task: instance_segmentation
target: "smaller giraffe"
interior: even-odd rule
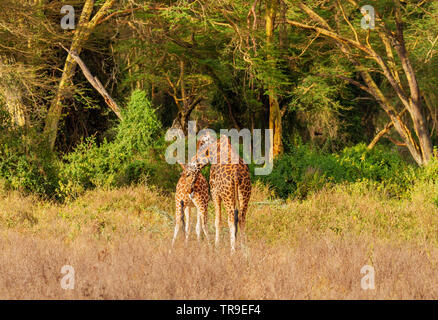
[[[201,226],[207,242],[209,239],[207,229],[207,217],[209,197],[209,188],[208,183],[204,176],[197,170],[191,166],[184,165],[180,163],[180,164],[183,169],[181,176],[177,184],[175,196],[175,203],[176,207],[175,222],[176,222],[172,244],[172,247],[176,240],[180,228],[182,227],[187,242],[189,235],[189,221],[191,208],[196,207],[197,209],[197,217],[196,232],[198,241],[200,240],[201,232]]]

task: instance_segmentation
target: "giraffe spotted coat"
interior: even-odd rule
[[[235,251],[235,242],[238,226],[243,234],[245,227],[246,215],[251,194],[251,183],[249,169],[240,156],[232,149],[231,144],[226,136],[222,135],[220,140],[218,141],[210,136],[206,135],[201,137],[198,146],[198,151],[191,161],[189,165],[196,168],[195,172],[197,172],[209,163],[211,164],[210,173],[210,190],[215,209],[215,227],[216,231],[215,240],[217,246],[219,242],[220,232],[221,204],[223,203],[226,210],[228,224],[230,231],[230,239],[231,249]]]
[[[201,228],[207,240],[208,240],[207,224],[207,213],[209,198],[209,189],[207,181],[201,172],[196,172],[189,166],[181,165],[183,170],[177,184],[175,196],[175,205],[176,209],[175,216],[175,227],[172,245],[174,244],[177,238],[179,230],[182,228],[187,241],[190,229],[189,227],[190,211],[194,206],[197,210],[197,215],[196,234],[199,241],[201,233]]]

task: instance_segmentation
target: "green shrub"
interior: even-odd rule
[[[7,189],[15,189],[27,193],[34,193],[40,196],[47,197],[54,197],[58,179],[58,170],[55,156],[46,145],[39,140],[31,133],[26,134],[18,130],[14,130],[3,130],[0,140],[0,177]]]
[[[61,171],[61,178],[58,190],[60,195],[77,195],[88,189],[98,186],[105,186],[109,187],[137,183],[149,177],[160,176],[160,172],[166,172],[163,168],[159,168],[152,162],[157,162],[157,153],[164,155],[163,146],[162,127],[144,91],[135,90],[132,94],[127,106],[123,111],[123,119],[115,129],[116,133],[114,140],[109,142],[105,140],[99,145],[94,137],[88,138],[76,147],[74,151],[64,156],[64,161]],[[160,177],[165,181],[166,177]]]
[[[292,148],[290,152],[275,160],[273,170],[270,175],[255,178],[269,184],[278,196],[285,198],[289,196],[304,198],[310,193],[319,190],[327,185],[342,182],[359,182],[378,187],[390,196],[401,196],[409,190],[415,179],[416,175],[415,169],[404,161],[397,153],[380,146],[368,150],[366,145],[361,143],[355,146],[346,148],[338,154],[328,154],[320,152],[305,145]]]
[[[380,190],[386,192],[388,196],[400,197],[406,194],[411,188],[416,178],[416,172],[415,168],[402,159],[398,153],[389,149],[379,145],[370,150],[367,147],[363,142],[355,146],[346,148],[336,156],[339,163],[344,169],[345,180],[350,182],[365,181],[372,183],[377,182]]]
[[[161,137],[162,133],[162,127],[153,108],[152,109],[151,103],[144,91],[137,90],[132,93],[126,108],[123,111],[123,121],[120,122],[117,128],[117,134],[113,146],[121,150],[128,152],[135,152],[143,154],[149,151],[151,147],[158,147],[163,141]]]
[[[113,185],[116,179],[116,175],[121,164],[127,160],[128,154],[122,152],[118,152],[112,148],[111,143],[105,141],[98,146],[94,137],[89,137],[76,147],[74,151],[68,154],[63,157],[64,163],[61,167],[60,173],[61,177],[58,190],[60,196],[68,194],[74,196],[78,195],[83,191],[98,186]]]
[[[361,178],[364,178],[380,182],[395,180],[398,182],[402,182],[406,178],[410,177],[413,172],[413,168],[402,159],[399,154],[388,149],[382,146],[376,146],[370,151],[365,144],[361,143],[351,147],[345,148],[340,154],[336,155],[339,162],[345,169],[345,175],[347,180],[351,181],[355,181]]]
[[[274,161],[274,166],[271,174],[264,176],[259,176],[255,178],[269,184],[274,190],[277,195],[281,197],[286,198],[291,195],[301,198],[305,197],[310,192],[318,190],[330,181],[337,182],[342,179],[342,169],[333,155],[320,153],[305,145],[302,145],[291,149],[290,152],[281,156]]]
[[[422,182],[427,182],[438,183],[438,149],[435,148],[433,153],[433,157],[427,165],[420,168],[418,176],[419,178]]]

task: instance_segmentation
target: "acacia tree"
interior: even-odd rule
[[[211,57],[216,58],[214,48],[213,38],[201,23],[197,4],[188,5],[185,1],[163,2],[157,2],[152,6],[148,6],[146,2],[137,2],[136,5],[145,5],[126,21],[120,21],[121,38],[120,43],[116,50],[120,59],[120,68],[125,70],[123,82],[125,86],[136,87],[148,91],[154,103],[164,109],[166,118],[172,116],[172,126],[180,128],[187,134],[188,122],[193,111],[207,97],[208,89],[212,89],[213,78],[217,80]]]
[[[266,124],[273,132],[273,140],[271,146],[275,157],[283,152],[282,139],[282,118],[286,109],[286,104],[282,105],[282,94],[284,90],[284,85],[288,84],[287,75],[281,67],[282,59],[280,52],[284,49],[287,42],[285,23],[281,18],[284,14],[283,5],[279,0],[267,0],[239,1],[221,0],[214,3],[208,3],[206,10],[202,11],[207,13],[205,19],[215,28],[220,29],[222,33],[228,37],[226,46],[228,55],[224,54],[224,58],[229,59],[229,65],[233,68],[232,72],[239,78],[238,85],[240,90],[233,90],[240,95],[243,102],[247,104],[245,109],[250,111],[249,123],[253,129],[255,110],[260,109],[258,105],[262,105],[264,110],[260,113],[262,120],[268,115]],[[236,127],[241,127],[237,122],[231,111],[230,99],[225,99],[229,109],[229,116]]]
[[[346,0],[343,5],[340,0],[320,2],[313,8],[301,1],[290,1],[292,18],[287,19],[287,23],[300,29],[310,30],[327,39],[335,45],[334,49],[343,54],[362,78],[361,82],[341,74],[336,76],[357,86],[365,91],[374,98],[389,117],[390,123],[384,129],[383,133],[379,133],[376,138],[382,135],[393,126],[402,139],[415,161],[420,165],[427,164],[432,155],[432,143],[421,98],[421,94],[416,73],[408,52],[404,36],[404,29],[403,14],[407,8],[401,5],[399,1],[395,0],[391,6],[385,10],[385,16],[375,8],[376,19],[375,30],[363,30],[357,27],[358,23],[352,23],[351,18],[361,7],[359,2],[354,0]],[[392,90],[385,93],[377,84],[375,70],[385,78]],[[411,130],[408,123],[402,117],[405,112],[409,114],[413,129]],[[329,15],[334,17],[335,25],[330,24],[324,17]],[[367,65],[372,60],[372,66]],[[400,109],[396,106],[404,106]]]
[[[51,47],[55,41],[59,41],[62,37],[51,25],[51,21],[45,14],[49,15],[53,13],[50,7],[45,6],[45,0],[23,0],[19,1],[3,0],[0,4],[0,100],[5,106],[10,116],[11,123],[17,127],[32,125],[31,120],[39,119],[46,97],[46,93],[51,87],[52,78],[50,70],[56,69],[57,62]]]
[[[278,88],[272,83],[274,81],[269,81],[268,87],[269,103],[269,127],[273,132],[273,141],[272,145],[273,151],[273,156],[275,157],[282,153],[283,149],[282,144],[282,114],[280,110],[279,102],[277,96],[277,92]],[[266,0],[265,26],[266,30],[266,44],[268,52],[273,50],[274,43],[273,39],[274,35],[275,21],[277,14],[279,2],[278,0]],[[272,61],[272,57],[268,54],[267,58],[268,62]]]
[[[57,134],[59,121],[62,113],[63,107],[62,100],[66,90],[71,84],[72,79],[74,75],[77,63],[72,56],[68,53],[64,66],[57,90],[49,109],[46,118],[44,130],[44,133],[51,149],[55,148],[54,147]],[[115,0],[106,0],[93,17],[91,17],[94,7],[94,0],[86,0],[83,6],[82,10],[76,30],[75,29],[69,51],[79,55],[84,45],[89,38],[92,32],[108,12],[114,4]]]
[[[185,72],[186,62],[180,58],[179,63],[180,73],[176,83],[171,80],[170,76],[166,73],[166,79],[169,85],[170,89],[168,92],[173,98],[178,109],[177,115],[172,125],[173,128],[181,128],[187,136],[188,130],[188,123],[190,115],[196,106],[202,101],[203,97],[202,93],[203,87],[208,86],[210,82],[202,83],[197,76],[189,77],[187,80]]]

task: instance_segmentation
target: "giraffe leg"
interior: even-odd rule
[[[178,235],[179,230],[181,226],[180,218],[179,220],[177,217],[174,231],[174,234],[172,242],[172,247],[173,247]]]
[[[241,207],[239,211],[239,229],[242,230],[243,233],[245,229],[246,220],[246,216],[248,208],[249,201],[250,195],[248,192],[245,193],[240,190],[242,189],[239,189],[239,193],[240,205]]]
[[[215,195],[213,199],[215,210],[215,246],[217,246],[219,245],[220,233],[220,229],[221,209],[221,199],[220,197]]]
[[[208,235],[206,227],[206,217],[208,213],[208,203],[204,203],[204,202],[201,197],[197,197],[192,200],[194,202],[196,209],[197,213],[197,217],[196,232],[198,241],[200,241],[201,233],[201,228],[207,240],[208,240]]]
[[[209,237],[207,229],[207,217],[208,213],[207,206],[204,207],[202,211],[201,216],[202,229],[205,237],[207,241],[208,243],[209,241]]]
[[[184,209],[185,215],[185,239],[187,244],[188,238],[189,240],[190,226],[189,227],[190,212],[191,208],[188,206],[187,205]]]
[[[241,207],[239,213],[239,222],[238,220],[239,226],[239,231],[241,234],[241,243],[245,245],[246,243],[246,235],[245,230],[246,220],[246,216],[248,208],[248,205],[250,197],[250,193],[246,192],[242,192],[242,188],[239,188],[239,193],[240,205]]]
[[[231,251],[234,252],[235,250],[236,233],[237,233],[236,225],[235,220],[234,210],[233,208],[227,210],[228,220],[228,224],[230,232],[230,241]]]
[[[178,235],[179,231],[181,228],[182,226],[183,232],[185,232],[184,228],[183,209],[183,202],[176,204],[175,224],[174,234],[172,242],[172,247],[173,247]]]
[[[200,241],[201,229],[201,213],[199,208],[197,206],[196,211],[197,215],[196,232],[198,242]]]
[[[231,186],[230,191],[231,189],[231,196],[227,200],[225,204],[227,212],[229,229],[230,231],[230,238],[231,252],[235,252],[235,245],[238,229],[240,210],[238,207],[238,203],[241,201],[238,201],[239,193],[237,182],[236,179]]]

